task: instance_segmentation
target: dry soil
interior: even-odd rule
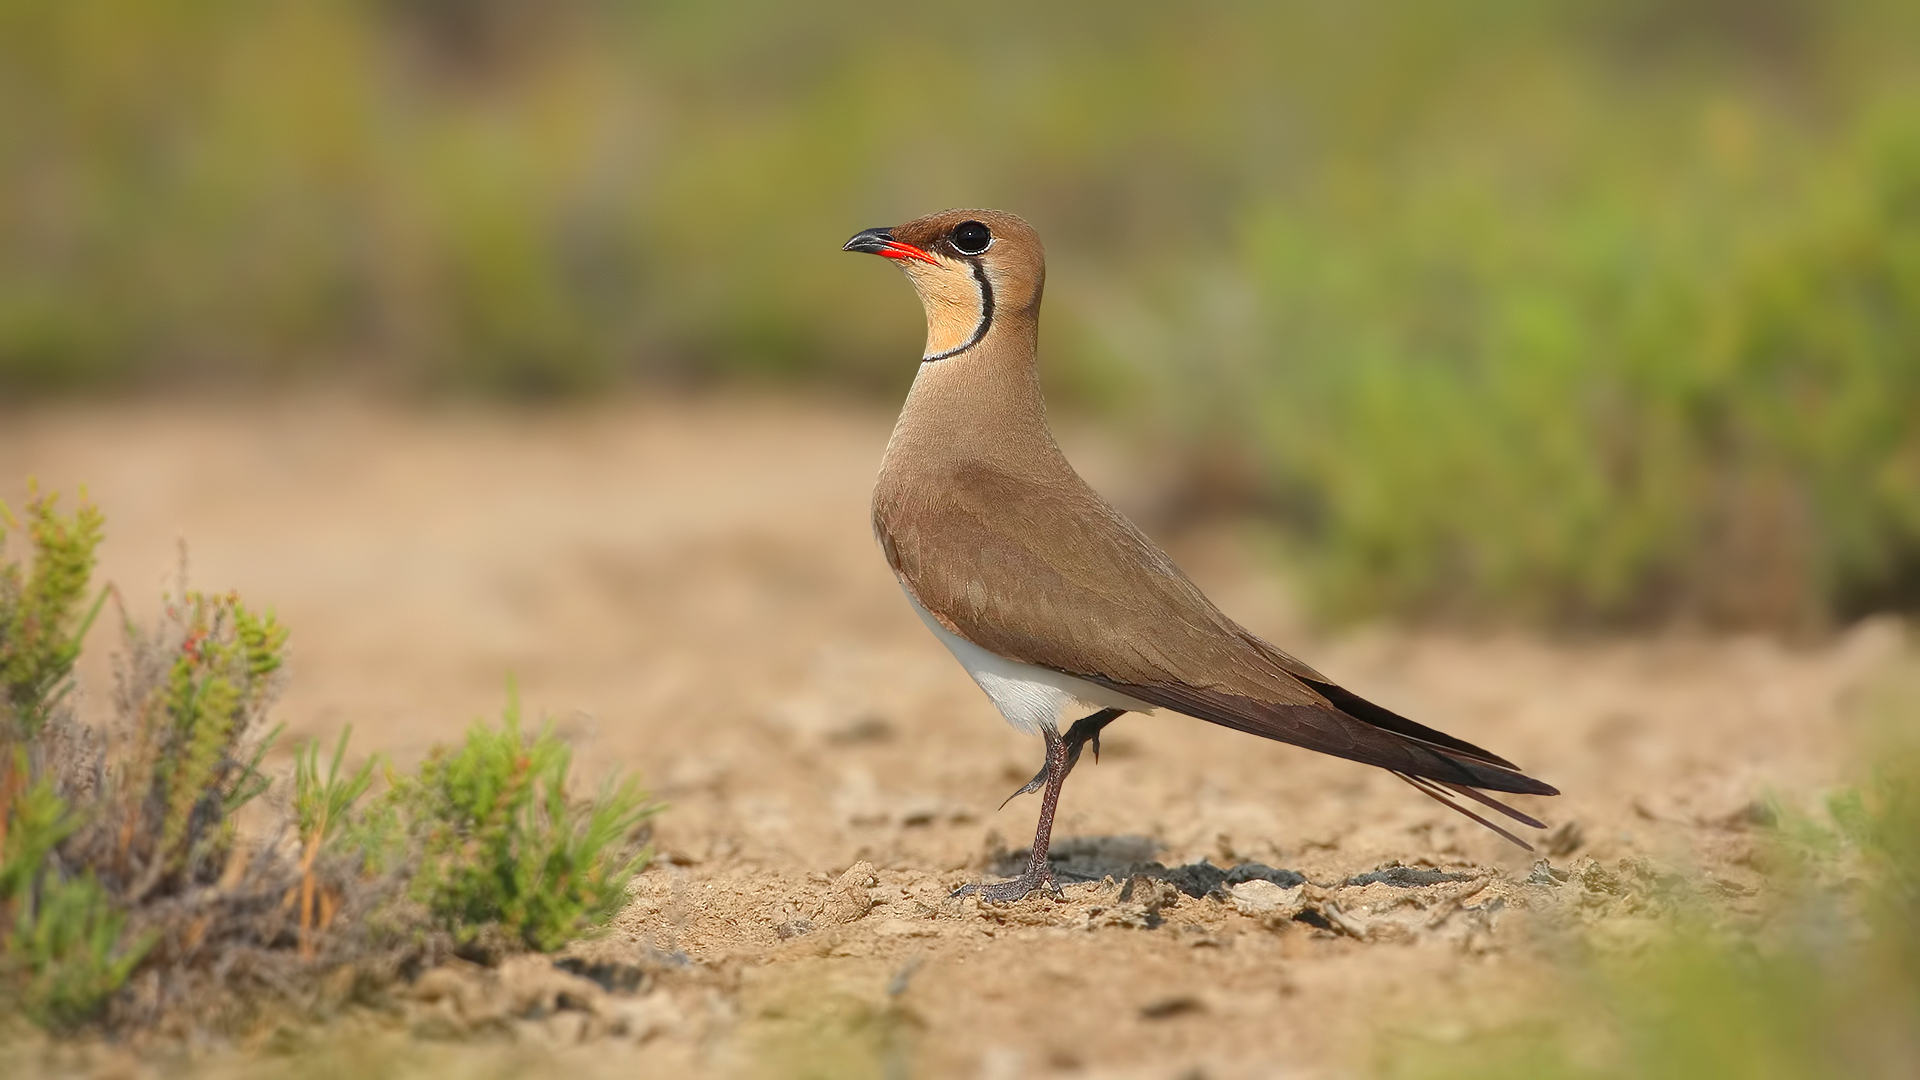
[[[1226,1077],[1350,1075],[1408,1040],[1452,1039],[1541,999],[1540,971],[1569,919],[1632,935],[1677,872],[1736,907],[1756,897],[1750,807],[1767,792],[1810,793],[1840,776],[1851,741],[1845,700],[1899,645],[1889,624],[1810,644],[1698,637],[1578,642],[1369,629],[1324,634],[1300,619],[1281,579],[1235,526],[1192,528],[1170,538],[1173,553],[1229,613],[1370,698],[1517,760],[1566,794],[1526,804],[1557,829],[1537,856],[1516,850],[1380,772],[1169,715],[1125,717],[1068,783],[1056,836],[1086,881],[1003,910],[945,898],[1025,847],[1036,800],[996,806],[1040,764],[1037,743],[1012,731],[911,613],[870,538],[865,501],[891,418],[851,407],[730,398],[543,414],[400,410],[326,399],[264,403],[92,406],[0,414],[0,496],[17,507],[29,476],[60,490],[83,485],[109,516],[103,570],[143,618],[176,578],[182,541],[195,587],[240,592],[293,627],[293,679],[279,709],[291,742],[354,725],[354,748],[409,762],[501,707],[511,674],[530,712],[553,720],[590,776],[636,770],[669,807],[657,820],[657,851],[613,933],[580,951],[643,980],[637,989],[584,1008],[558,990],[528,991],[542,1006],[477,1004],[502,973],[468,972],[469,988],[424,988],[396,1012],[349,1016],[301,1040],[190,1059],[205,1072],[372,1070],[376,1065],[473,1074]],[[1112,433],[1067,440],[1069,452],[1125,509],[1157,498]],[[1151,868],[1204,861],[1223,868],[1252,863],[1304,877],[1190,896]],[[48,1051],[43,1066],[150,1074],[187,1060],[98,1048]],[[90,715],[108,699],[113,628],[101,626],[85,665]]]

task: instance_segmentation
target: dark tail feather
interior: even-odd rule
[[[1301,680],[1341,711],[1372,726],[1390,731],[1445,750],[1517,773],[1521,768],[1512,762],[1471,743],[1404,717],[1357,695],[1336,684],[1314,680]]]
[[[1469,818],[1512,843],[1529,852],[1535,851],[1532,845],[1502,826],[1496,824],[1474,810],[1455,801],[1448,792],[1456,792],[1469,797],[1523,823],[1539,828],[1545,828],[1544,824],[1479,792],[1458,785],[1416,777],[1393,770],[1394,775],[1442,805]]]
[[[1307,684],[1328,703],[1261,700],[1181,683],[1131,684],[1085,675],[1080,676],[1138,699],[1230,728],[1376,766],[1390,771],[1436,801],[1471,819],[1527,851],[1533,846],[1459,801],[1472,800],[1529,827],[1546,828],[1543,823],[1483,794],[1481,789],[1515,794],[1558,795],[1557,788],[1521,773],[1515,765],[1479,747],[1401,717],[1330,684],[1315,681]]]
[[[1469,787],[1444,781],[1436,781],[1450,790],[1467,797],[1501,813],[1521,823],[1537,829],[1547,829],[1545,823],[1494,799],[1482,792]]]
[[[1078,676],[1149,703],[1241,731],[1396,771],[1481,789],[1521,794],[1556,795],[1559,790],[1524,774],[1503,760],[1463,741],[1373,708],[1377,723],[1355,717],[1330,704],[1262,700],[1184,684],[1138,684],[1117,682],[1097,675]],[[1383,718],[1393,716],[1394,724],[1388,727]]]

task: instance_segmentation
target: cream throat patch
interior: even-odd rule
[[[994,306],[992,284],[979,260],[958,261],[940,256],[937,265],[907,261],[901,264],[922,300],[927,315],[928,333],[923,362],[943,359],[963,351],[980,341],[991,326]]]

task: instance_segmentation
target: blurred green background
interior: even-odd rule
[[[1257,510],[1283,525],[1322,613],[1605,627],[1687,624],[1803,630],[1920,602],[1920,5],[1892,0],[1631,0],[1248,3],[629,3],[595,0],[0,0],[0,398],[346,384],[392,393],[554,398],[691,382],[816,383],[889,399],[911,378],[921,319],[910,300],[838,247],[850,232],[954,205],[992,205],[1024,214],[1048,237],[1052,267],[1044,358],[1053,400],[1121,422],[1179,464],[1195,504]]]

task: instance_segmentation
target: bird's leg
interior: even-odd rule
[[[1047,754],[1044,791],[1028,866],[1020,876],[1006,881],[989,884],[969,884],[952,893],[953,899],[976,893],[985,903],[1013,903],[1044,886],[1058,896],[1062,895],[1047,859],[1051,831],[1060,793],[1071,764],[1066,741],[1051,727],[1043,729]]]
[[[1064,738],[1068,755],[1066,769],[1069,774],[1079,759],[1084,745],[1091,743],[1096,762],[1099,758],[1100,748],[1099,737],[1102,729],[1123,714],[1125,710],[1114,708],[1108,708],[1082,718],[1071,725]],[[1040,790],[1047,780],[1049,764],[1044,764],[1033,778],[1003,801],[1001,809],[1014,798]]]

